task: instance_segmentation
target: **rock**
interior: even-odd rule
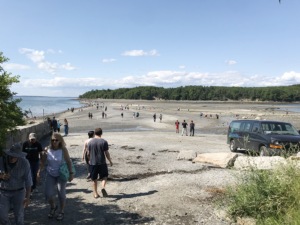
[[[190,161],[194,159],[196,156],[197,158],[197,153],[193,150],[183,150],[179,152],[177,156],[177,160],[190,160]]]
[[[155,153],[152,153],[152,155],[155,155]]]
[[[262,169],[268,170],[274,168],[274,166],[275,166],[282,163],[286,165],[286,161],[283,157],[277,156],[270,157],[266,156],[262,156],[264,157],[238,157],[235,162],[234,164],[234,168],[239,169],[246,169],[246,170],[251,168]]]
[[[253,218],[248,217],[242,218],[238,217],[237,220],[237,224],[242,225],[255,225],[256,223],[255,219]]]
[[[194,162],[207,163],[212,164],[219,167],[226,168],[233,166],[235,161],[238,156],[238,154],[230,152],[231,153],[225,152],[222,152],[218,153],[208,153],[200,154],[192,161]]]
[[[145,149],[141,148],[140,147],[139,151],[143,151]]]
[[[261,120],[261,117],[256,117],[255,120]]]
[[[214,213],[218,218],[223,218],[223,219],[227,217],[227,214],[225,210],[215,210]]]
[[[121,146],[121,148],[127,148],[129,146],[127,145],[123,145],[125,146]]]

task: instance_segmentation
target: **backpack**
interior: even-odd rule
[[[191,123],[190,126],[192,128],[194,128],[194,123]]]

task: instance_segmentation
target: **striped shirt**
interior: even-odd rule
[[[8,172],[9,175],[10,173],[10,178],[7,180],[0,179],[0,189],[9,190],[17,190],[23,187],[31,187],[33,183],[32,184],[32,179],[31,174],[30,165],[27,159],[20,157],[18,159],[15,166],[12,169],[9,165],[8,160],[9,160],[7,155],[6,158],[6,164]],[[3,162],[3,157],[0,157],[0,174],[4,174],[5,172],[5,168]]]

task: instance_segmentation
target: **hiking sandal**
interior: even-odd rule
[[[103,198],[104,197],[108,197],[108,195],[105,189],[102,189]]]
[[[55,208],[50,208],[50,211],[48,215],[48,218],[52,219],[55,213],[58,208],[57,204]],[[53,213],[52,211],[53,209]]]
[[[57,217],[58,222],[59,221],[62,221],[64,217],[64,213],[62,213],[60,212]]]

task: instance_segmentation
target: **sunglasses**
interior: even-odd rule
[[[51,141],[54,142],[54,141],[58,142],[60,140],[56,139],[52,139]]]

